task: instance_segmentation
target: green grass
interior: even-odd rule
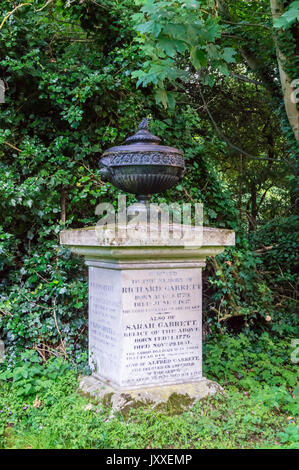
[[[4,406],[10,408],[11,416],[8,409],[4,412],[7,419],[2,444],[3,448],[32,448],[36,449],[51,448],[202,448],[242,448],[289,447],[288,442],[283,443],[280,437],[290,421],[288,414],[274,408],[258,400],[253,396],[238,391],[231,387],[226,391],[225,396],[219,395],[197,402],[190,411],[177,415],[170,415],[167,410],[156,412],[148,407],[134,409],[124,418],[120,413],[109,419],[110,411],[76,392],[77,383],[75,374],[69,372],[66,377],[58,379],[41,399],[41,405],[36,409],[32,403],[22,403],[15,400],[8,390],[1,390],[1,398],[5,400]],[[91,403],[91,410],[85,408]],[[27,405],[26,410],[22,409]]]
[[[261,378],[261,371],[257,368],[257,375],[252,377],[252,366],[247,367],[240,362],[239,345],[235,338],[227,338],[210,345],[206,352],[209,356],[209,378],[216,378],[212,359],[213,353],[216,354],[215,365],[218,371],[220,359],[215,351],[218,347],[232,358],[227,379],[222,376],[223,370],[219,372],[218,379],[225,388],[225,393],[203,399],[186,412],[177,415],[167,407],[157,410],[144,406],[133,409],[124,416],[120,413],[111,416],[111,410],[89,398],[77,392],[78,382],[78,373],[73,370],[65,370],[65,365],[58,361],[40,367],[45,379],[46,387],[40,386],[40,377],[30,384],[39,392],[25,395],[23,379],[2,381],[0,392],[0,448],[32,448],[37,449],[86,448],[113,448],[118,449],[163,448],[299,448],[299,429],[296,423],[299,417],[297,384],[298,372],[296,364],[285,364],[279,360],[285,352],[281,345],[274,341],[271,359],[280,365],[281,375],[274,367],[273,376],[266,374],[266,379]],[[265,348],[261,349],[261,341],[254,343],[248,340],[250,345],[251,360],[258,364],[265,353]],[[241,378],[234,373],[234,357],[235,367]],[[58,374],[52,379],[55,366]],[[267,364],[265,359],[265,370],[271,371]],[[239,342],[244,345],[244,339],[241,335]],[[31,378],[25,373],[27,381]],[[246,359],[246,351],[242,351]],[[271,348],[268,344],[268,353]]]

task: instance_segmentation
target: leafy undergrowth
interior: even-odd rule
[[[38,356],[31,351],[24,353],[20,361],[11,371],[2,364],[0,399],[0,448],[32,448],[36,449],[53,448],[257,448],[299,448],[299,431],[296,421],[299,415],[298,396],[299,388],[297,384],[298,374],[297,365],[291,362],[285,347],[286,340],[274,340],[264,337],[254,341],[240,335],[236,337],[225,336],[217,342],[207,344],[205,362],[208,366],[207,377],[218,379],[225,387],[225,393],[206,398],[198,402],[188,411],[181,414],[172,414],[168,408],[156,410],[146,407],[133,408],[125,417],[120,412],[112,415],[110,409],[77,392],[78,382],[78,370],[68,367],[68,363],[60,359],[51,360],[44,364],[39,363]],[[219,369],[219,362],[226,366]]]

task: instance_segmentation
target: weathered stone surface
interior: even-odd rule
[[[169,228],[168,226],[160,227],[156,237],[145,237],[149,230],[152,236],[152,230],[156,229],[151,225],[139,225],[135,227],[129,225],[125,226],[118,225],[117,230],[117,234],[113,235],[113,228],[107,228],[109,235],[105,237],[99,227],[96,226],[78,229],[64,230],[60,232],[60,243],[71,247],[100,247],[104,248],[115,247],[136,247],[140,248],[145,247],[163,247],[167,248],[184,246],[184,239],[180,238],[182,226],[188,241],[188,234],[190,238],[194,235],[201,242],[193,247],[198,250],[201,247],[222,247],[234,245],[235,241],[235,234],[232,230],[195,226],[183,226],[174,224]],[[128,237],[128,230],[135,230],[135,238]],[[161,231],[171,235],[166,239],[159,235]],[[102,253],[106,253],[104,249]]]
[[[90,266],[89,271],[89,342],[90,364],[95,376],[123,389],[138,388],[148,385],[179,383],[200,380],[202,356],[201,309],[202,288],[201,279],[201,268],[180,268],[120,270],[107,269]]]
[[[160,267],[178,262],[187,264],[191,267],[195,263],[204,263],[207,256],[214,256],[222,252],[226,246],[234,245],[235,241],[235,235],[233,231],[229,230],[204,227],[197,227],[185,226],[184,229],[188,236],[188,230],[191,238],[193,231],[198,232],[195,237],[198,241],[198,245],[185,245],[186,240],[175,237],[166,241],[163,237],[151,238],[146,237],[148,226],[137,226],[135,232],[134,239],[127,236],[127,227],[122,228],[121,225],[118,229],[117,237],[113,238],[111,234],[105,238],[98,230],[97,227],[90,227],[82,229],[70,230],[65,230],[60,233],[60,243],[70,248],[73,253],[84,256],[86,260],[98,261],[103,266],[104,263],[108,263],[110,267],[130,269],[136,269],[136,262],[143,262],[144,266],[150,267],[153,265]],[[180,227],[176,228],[171,227],[171,230],[180,230]],[[169,229],[165,226],[165,233]]]
[[[132,390],[121,391],[116,389],[92,376],[85,376],[80,380],[79,390],[84,393],[104,402],[105,406],[111,406],[113,411],[121,411],[125,412],[139,405],[150,405],[154,408],[160,405],[169,405],[174,412],[180,412],[185,410],[194,404],[198,400],[215,394],[224,392],[222,387],[217,383],[204,378],[197,382],[188,383],[153,387],[149,387]]]

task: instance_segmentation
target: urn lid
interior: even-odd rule
[[[133,135],[128,137],[125,141],[124,145],[112,147],[106,150],[103,154],[101,158],[108,155],[112,153],[122,152],[126,153],[139,152],[157,152],[174,153],[182,155],[184,154],[178,149],[162,145],[160,145],[161,139],[149,132],[148,127],[148,119],[144,118],[139,125],[137,132]]]
[[[161,140],[160,138],[152,134],[148,131],[148,127],[149,123],[147,118],[144,118],[141,122],[138,127],[138,131],[133,135],[127,138],[125,141],[126,144],[145,143],[145,142],[149,143],[158,144],[162,141]]]

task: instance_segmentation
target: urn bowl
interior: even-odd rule
[[[178,184],[184,175],[185,167],[183,153],[178,149],[162,145],[160,145],[161,139],[148,131],[148,122],[145,118],[139,126],[139,130],[132,136],[126,139],[125,145],[110,148],[104,152],[99,161],[101,176],[104,181],[108,181],[118,188],[124,191],[135,194],[139,199],[148,198],[153,194],[162,192]]]

